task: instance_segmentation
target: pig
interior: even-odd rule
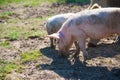
[[[69,18],[75,14],[73,13],[66,13],[64,14],[60,14],[50,17],[46,22],[46,28],[48,35],[49,35],[58,31],[61,27],[64,22]],[[95,47],[97,43],[99,40],[96,42],[96,40],[91,40],[90,44],[88,45],[91,47]],[[50,38],[50,46],[51,48],[55,48],[55,45],[53,44],[54,42],[53,38]],[[89,9],[93,9],[100,8],[102,7],[97,4],[95,4]],[[76,41],[75,44],[76,45],[77,45]]]
[[[46,22],[46,28],[48,35],[49,35],[58,31],[61,27],[64,22],[70,17],[74,15],[74,13],[66,13],[64,14],[59,14],[49,18]],[[50,38],[50,46],[51,48],[55,48],[55,45],[53,44],[54,42],[53,38]]]
[[[86,50],[85,46],[86,40],[87,38],[96,39],[94,40],[99,39],[100,39],[108,37],[112,35],[112,34],[116,34],[120,35],[120,8],[98,8],[100,9],[86,10],[85,10],[75,14],[66,21],[64,23],[60,29],[57,33],[54,33],[50,35],[48,35],[48,37],[57,39],[59,40],[58,45],[59,51],[60,51],[62,55],[69,55],[69,50],[72,45],[74,41],[78,41],[79,46],[83,54],[84,60],[86,60],[88,53]]]
[[[91,0],[90,7],[89,5],[88,9],[92,8],[93,5],[97,3],[98,5],[104,8],[105,7],[120,7],[120,0]],[[120,42],[120,36],[118,36],[118,39],[116,38],[117,43],[119,44]],[[93,45],[92,43],[91,45]],[[90,43],[89,42],[89,44],[90,44]]]

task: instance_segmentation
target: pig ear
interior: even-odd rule
[[[60,38],[58,33],[54,33],[50,35],[47,35],[47,37],[56,39],[60,39]]]
[[[101,8],[101,6],[96,3],[89,9],[94,9]]]

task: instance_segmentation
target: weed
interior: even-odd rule
[[[0,79],[3,79],[4,80],[5,76],[11,72],[12,71],[21,72],[19,71],[23,68],[22,67],[21,65],[18,65],[12,62],[7,62],[3,60],[0,59]]]
[[[21,59],[22,63],[24,63],[34,60],[32,61],[37,61],[41,55],[42,56],[44,55],[38,50],[32,50],[28,52],[23,52],[21,55]]]
[[[6,18],[10,18],[10,16],[16,14],[15,12],[7,11],[5,12],[3,12],[0,16],[0,18],[3,18],[1,19]]]
[[[57,0],[57,2],[62,3],[79,3],[90,2],[90,0]]]
[[[29,7],[27,6],[37,6],[43,3],[48,2],[50,3],[57,2],[57,0],[0,0],[0,7],[7,6],[11,4],[21,4],[22,2],[23,6]]]
[[[41,30],[40,28],[40,24],[43,24],[45,19],[47,19],[47,17],[43,17],[45,18],[29,18],[25,20],[21,20],[17,19],[18,20],[13,19],[9,19],[7,23],[6,24],[2,23],[4,24],[0,24],[0,31],[1,35],[0,33],[0,38],[5,38],[11,40],[26,39],[32,36],[32,37],[37,36],[38,38],[42,38],[47,34],[45,30],[44,31],[45,27],[41,27]]]
[[[11,47],[10,42],[8,41],[2,41],[4,42],[0,42],[0,46],[8,48]]]
[[[15,26],[12,26],[8,27],[1,27],[1,33],[0,37],[2,38],[6,38],[11,40],[15,40],[20,38],[22,29],[22,27]]]
[[[20,19],[16,18],[15,19],[13,18],[9,19],[7,21],[8,24],[13,23],[17,24],[19,21],[20,23]]]

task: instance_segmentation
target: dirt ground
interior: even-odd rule
[[[20,54],[23,52],[36,49],[40,50],[43,53],[44,57],[40,57],[38,61],[32,61],[25,64],[24,65],[26,66],[22,72],[20,73],[18,73],[14,71],[5,77],[7,78],[11,78],[11,80],[16,80],[14,79],[18,78],[21,80],[120,80],[120,44],[116,43],[111,43],[115,41],[111,40],[113,39],[109,40],[105,39],[101,40],[99,45],[97,47],[93,48],[87,48],[87,50],[89,54],[86,63],[82,63],[82,53],[80,53],[80,57],[74,60],[76,61],[72,64],[71,63],[69,59],[70,58],[62,57],[58,54],[58,50],[51,49],[49,46],[49,39],[31,38],[29,39],[22,39],[18,40],[10,41],[10,44],[15,48],[1,48],[0,46],[0,58],[9,61],[13,60],[17,60],[20,58]],[[7,7],[0,9],[0,12],[7,11],[13,11],[21,14],[12,15],[12,18],[16,17],[22,20],[23,19],[34,17],[34,18],[41,17],[58,14],[61,13],[74,12],[78,12],[87,7],[89,5],[78,6],[80,5],[63,5],[53,4],[51,5],[47,4],[43,4],[43,5],[35,7],[20,7],[20,4],[17,8],[16,6],[18,5],[11,5],[8,7]],[[40,31],[41,29],[45,30],[45,21],[42,23],[40,23]],[[7,21],[7,19],[1,19],[0,22],[3,23]],[[1,42],[4,39],[0,39]],[[37,68],[36,66],[37,64]]]

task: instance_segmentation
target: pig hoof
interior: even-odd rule
[[[88,47],[96,47],[98,46],[92,43],[88,43]]]

